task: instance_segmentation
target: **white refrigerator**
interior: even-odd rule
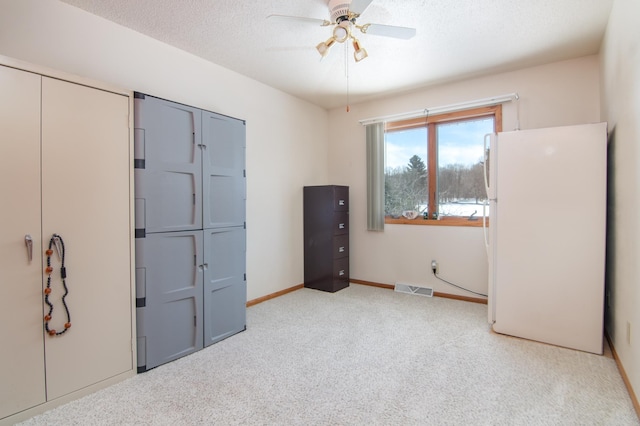
[[[607,130],[606,123],[497,133],[490,138],[488,194],[490,205],[488,229],[489,281],[488,295],[489,321],[495,332],[598,354],[603,352],[604,281],[605,265]]]

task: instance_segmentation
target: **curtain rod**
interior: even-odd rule
[[[410,112],[361,120],[358,122],[362,125],[374,124],[375,123],[415,118],[429,115],[433,115],[457,111],[479,107],[495,105],[519,99],[518,93],[514,93],[475,100],[466,102],[431,108],[426,108]]]

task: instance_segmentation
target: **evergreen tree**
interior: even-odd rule
[[[413,155],[409,160],[408,165],[404,168],[398,168],[386,171],[385,176],[385,214],[398,217],[406,210],[419,210],[419,205],[427,203],[428,199],[427,174],[427,169],[423,160],[417,155]]]

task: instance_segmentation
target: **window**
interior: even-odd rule
[[[480,226],[486,199],[484,177],[484,134],[501,131],[501,105],[456,112],[387,123],[385,131],[385,223],[394,223]]]

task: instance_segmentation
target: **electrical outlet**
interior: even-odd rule
[[[436,260],[432,260],[431,262],[431,266],[432,270],[435,274],[438,274],[438,264]]]

